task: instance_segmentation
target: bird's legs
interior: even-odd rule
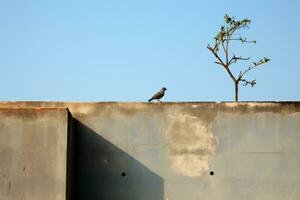
[[[162,101],[161,101],[158,99],[157,99],[159,103],[162,103]]]

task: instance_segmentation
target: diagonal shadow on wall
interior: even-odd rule
[[[98,133],[97,133],[79,121],[74,118],[75,144],[75,152],[74,195],[74,199],[79,200],[164,200],[164,182],[162,178],[125,152],[105,139]]]

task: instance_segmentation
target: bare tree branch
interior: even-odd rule
[[[246,73],[259,66],[270,61],[270,59],[265,57],[256,62],[253,62],[253,65],[249,65],[249,67],[240,74],[238,79],[240,79],[241,81],[242,78]]]
[[[254,40],[248,40],[245,38],[239,37],[241,38],[234,38],[226,39],[224,40],[231,41],[241,41],[243,43],[252,43],[256,44],[256,41]]]
[[[244,82],[243,86],[251,85],[252,88],[256,83],[256,80],[255,79],[251,81],[248,81],[244,79],[239,80],[243,82]]]
[[[225,64],[215,51],[214,51],[210,45],[207,46],[207,47],[217,59],[225,68],[226,65]]]
[[[216,52],[215,53],[209,44],[207,47],[217,59],[225,69],[226,70],[233,81],[237,81],[236,80],[234,76],[230,70],[228,66],[229,65],[226,65]]]
[[[216,64],[223,66],[222,63],[215,61]]]
[[[207,47],[209,51],[213,54],[216,59],[215,63],[224,67],[230,77],[233,81],[235,86],[235,100],[238,101],[238,86],[239,82],[243,82],[243,86],[250,85],[253,87],[256,83],[256,80],[249,81],[242,77],[246,74],[253,69],[271,60],[265,57],[256,62],[252,62],[246,70],[239,72],[238,76],[234,76],[230,68],[231,64],[236,63],[239,61],[246,61],[250,60],[250,57],[236,56],[233,52],[233,56],[229,59],[229,45],[231,41],[239,41],[242,43],[256,43],[256,40],[249,40],[245,37],[242,36],[238,37],[233,37],[234,33],[240,29],[249,28],[248,25],[252,22],[248,18],[237,20],[233,17],[226,15],[224,17],[225,25],[221,26],[217,34],[214,38],[215,40],[213,47],[213,49],[208,43]]]
[[[235,56],[235,55],[234,53],[231,59],[230,59],[228,64],[231,65],[233,63],[235,63],[239,60],[250,60],[251,57],[247,57],[237,56],[239,57]]]

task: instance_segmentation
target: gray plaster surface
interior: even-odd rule
[[[77,199],[132,200],[197,200],[201,199],[218,200],[296,200],[300,198],[300,102],[245,102],[237,103],[223,102],[219,103],[211,102],[202,102],[162,103],[164,104],[134,102],[130,103],[106,102],[87,103],[65,102],[1,102],[0,108],[11,106],[16,108],[43,107],[68,107],[74,119],[74,131],[76,136],[75,155],[75,195]],[[212,170],[215,175],[209,175]]]
[[[48,108],[44,109],[34,108],[10,108],[0,108],[0,200],[62,200],[66,199],[66,167],[67,145],[67,129],[68,111],[64,108]]]

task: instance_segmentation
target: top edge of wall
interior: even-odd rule
[[[44,103],[59,104],[70,104],[68,103],[75,104],[154,104],[158,102],[149,102],[151,103],[144,101],[0,101],[1,106],[2,105],[9,104],[13,105],[20,104],[40,104]],[[267,103],[274,104],[280,103],[278,104],[300,104],[300,100],[298,101],[241,101],[237,102],[233,101],[162,101],[162,104],[198,104],[217,103],[215,104],[224,103],[236,104],[259,103],[263,104]],[[63,109],[67,108],[64,106],[60,106],[62,107],[52,107],[55,108],[59,108]]]

